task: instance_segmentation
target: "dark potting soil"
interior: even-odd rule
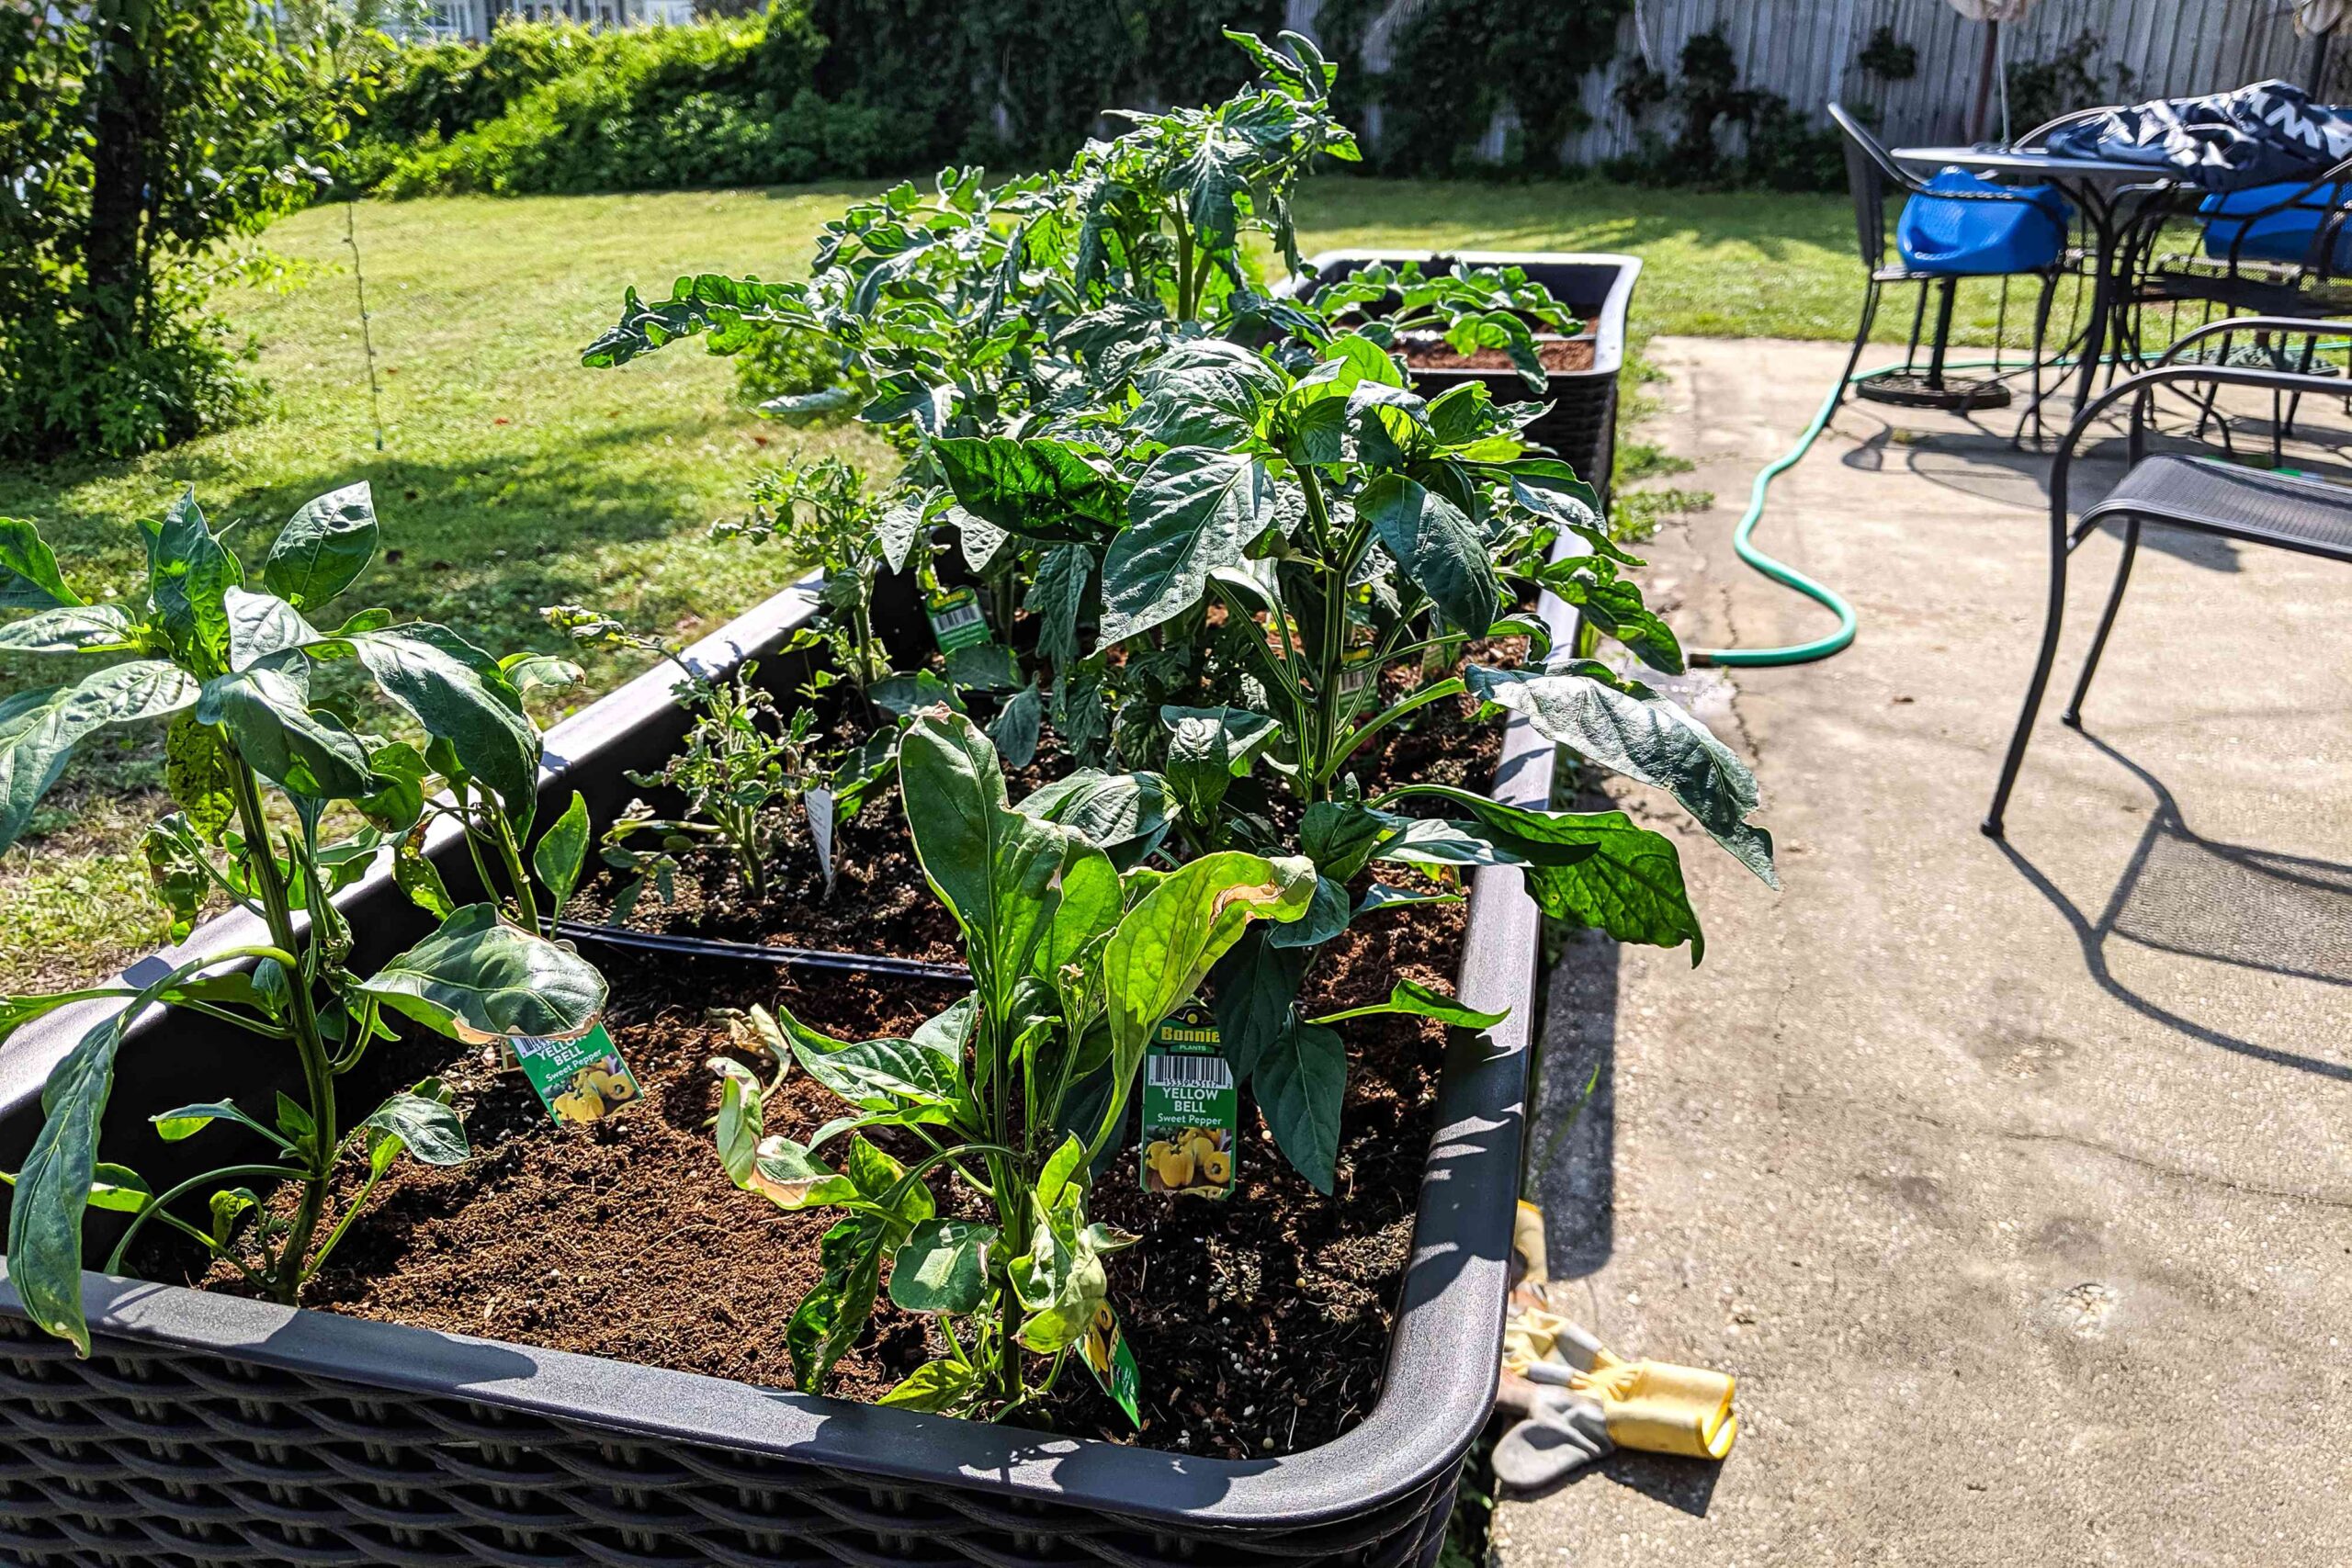
[[[435,1074],[452,1086],[474,1153],[453,1168],[397,1163],[306,1296],[306,1304],[347,1314],[790,1388],[784,1331],[801,1295],[818,1278],[818,1243],[831,1216],[783,1212],[724,1177],[708,1127],[720,1094],[708,1059],[724,1055],[772,1074],[709,1010],[783,1003],[812,1026],[847,1039],[905,1032],[956,998],[956,986],[615,953],[600,954],[614,997],[605,1021],[645,1095],[598,1123],[556,1124],[496,1050],[423,1035],[376,1047],[345,1086],[354,1114],[388,1090]],[[1097,1179],[1092,1213],[1143,1237],[1108,1262],[1112,1294],[1142,1371],[1143,1430],[1137,1435],[1073,1357],[1044,1416],[1057,1431],[1217,1457],[1259,1458],[1317,1446],[1352,1427],[1377,1401],[1429,1139],[1444,1031],[1423,1020],[1376,1018],[1349,1022],[1350,1081],[1333,1193],[1319,1194],[1286,1163],[1245,1093],[1235,1194],[1224,1202],[1142,1193],[1131,1145]],[[1304,1005],[1318,1013],[1381,999],[1400,976],[1450,989],[1458,965],[1463,908],[1442,905],[1372,919],[1325,950],[1309,979]],[[897,1310],[885,1297],[827,1393],[870,1402],[929,1357],[930,1322]],[[1397,737],[1380,772],[1476,785],[1492,778],[1499,733],[1449,712],[1447,721]],[[796,1071],[767,1102],[766,1131],[805,1137],[842,1109],[828,1091]],[[359,1186],[357,1160],[345,1161],[334,1213]],[[941,1182],[943,1203],[980,1213],[974,1197]],[[241,1288],[224,1269],[200,1281],[210,1290]],[[141,1272],[173,1279],[162,1249]]]
[[[1498,348],[1481,348],[1465,355],[1441,341],[1430,344],[1411,344],[1405,352],[1408,366],[1417,369],[1457,369],[1508,370],[1515,367],[1507,352]],[[1537,338],[1536,357],[1546,370],[1574,373],[1591,369],[1595,362],[1595,344],[1590,337],[1562,338],[1546,336]]]
[[[855,818],[836,826],[834,882],[828,888],[798,805],[779,808],[764,897],[753,897],[730,853],[715,844],[684,852],[667,904],[647,886],[620,927],[649,932],[951,964],[962,963],[959,929],[927,886],[908,836],[900,796],[894,786],[876,792]],[[1407,757],[1450,768],[1475,715],[1474,704],[1433,705],[1416,724],[1382,732],[1356,759],[1355,769],[1370,786],[1384,776],[1484,787],[1486,773],[1431,775],[1422,764],[1398,765]],[[608,872],[589,883],[567,914],[575,920],[606,924],[622,879]],[[1054,754],[1049,739],[1036,761],[1007,781],[1013,801],[1069,769],[1067,758]],[[1476,643],[1473,656],[1484,662],[1515,666],[1525,654],[1523,637]],[[1401,697],[1419,678],[1410,668],[1394,668],[1382,674],[1386,699]],[[842,729],[834,739],[850,744],[864,738]],[[598,947],[590,956],[600,959],[611,948]]]

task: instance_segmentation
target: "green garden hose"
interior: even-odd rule
[[[1850,604],[1838,593],[1754,547],[1753,536],[1763,515],[1771,480],[1801,461],[1826,426],[1849,386],[1903,371],[1906,367],[1897,363],[1860,373],[1833,389],[1794,446],[1758,474],[1752,487],[1748,505],[1734,534],[1734,549],[1744,562],[1765,576],[1815,601],[1838,617],[1838,626],[1831,634],[1812,641],[1775,648],[1700,649],[1688,653],[1687,661],[1690,666],[1765,667],[1792,665],[1826,659],[1845,649],[1855,638],[1858,620]],[[1946,369],[1989,368],[2024,368],[1995,359],[1948,363]]]

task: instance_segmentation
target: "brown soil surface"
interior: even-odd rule
[[[733,1187],[718,1166],[708,1122],[719,1098],[709,1058],[725,1053],[767,1071],[708,1010],[781,1002],[814,1027],[847,1039],[905,1032],[958,994],[951,985],[611,953],[598,954],[613,987],[607,1022],[645,1097],[594,1125],[557,1125],[496,1051],[426,1036],[379,1046],[345,1085],[353,1116],[389,1090],[437,1073],[454,1088],[475,1153],[455,1168],[397,1164],[307,1296],[306,1304],[351,1314],[777,1386],[792,1385],[784,1330],[801,1295],[814,1280],[826,1213],[786,1213]],[[1142,1369],[1145,1423],[1140,1438],[1074,1360],[1044,1415],[1057,1430],[1223,1458],[1263,1457],[1320,1445],[1357,1423],[1377,1400],[1431,1123],[1443,1030],[1421,1020],[1378,1018],[1350,1022],[1350,1086],[1333,1195],[1318,1194],[1288,1166],[1245,1094],[1236,1194],[1224,1202],[1143,1194],[1130,1147],[1098,1178],[1092,1213],[1144,1238],[1110,1260],[1112,1292]],[[1442,906],[1372,919],[1324,951],[1308,980],[1306,1007],[1320,1012],[1380,999],[1400,976],[1451,988],[1464,925],[1461,908]],[[1398,735],[1368,772],[1476,784],[1490,777],[1499,748],[1495,726],[1470,726],[1467,706],[1446,704],[1427,726]],[[929,1325],[885,1299],[828,1392],[872,1401],[927,1357]],[[767,1104],[767,1131],[805,1137],[842,1106],[797,1071]],[[357,1189],[356,1160],[346,1162],[336,1209]],[[960,1209],[978,1201],[941,1181],[942,1202]],[[185,1277],[155,1258],[148,1277]],[[933,904],[918,890],[905,919]],[[206,1288],[238,1287],[218,1270]]]
[[[1514,369],[1512,359],[1500,348],[1481,348],[1464,355],[1441,341],[1430,344],[1411,344],[1406,349],[1406,361],[1412,368],[1502,370]],[[1595,344],[1590,337],[1561,338],[1545,336],[1537,340],[1537,358],[1548,371],[1573,372],[1591,369],[1595,362]]]

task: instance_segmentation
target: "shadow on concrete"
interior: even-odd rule
[[[1549,1497],[1602,1477],[1695,1517],[1706,1517],[1724,1467],[1724,1462],[1620,1450],[1596,1464],[1572,1472],[1546,1487],[1529,1492],[1511,1491],[1513,1500]]]
[[[1621,945],[1600,931],[1580,930],[1568,936],[1552,976],[1544,1042],[1543,1093],[1531,1141],[1529,1184],[1544,1212],[1548,1269],[1554,1280],[1581,1279],[1600,1271],[1612,1255],[1614,1236],[1615,1078]]]
[[[2210,839],[2188,829],[2173,795],[2154,774],[2096,736],[2083,739],[2138,778],[2153,795],[2155,807],[2117,884],[2096,918],[2086,915],[2011,843],[2000,840],[1998,847],[2023,876],[2066,920],[2077,937],[2087,970],[2101,988],[2134,1011],[2185,1036],[2237,1055],[2350,1083],[2352,1066],[2257,1043],[2189,1020],[2132,989],[2113,973],[2108,952],[2111,939],[2158,951],[2337,986],[2352,983],[2352,866]]]

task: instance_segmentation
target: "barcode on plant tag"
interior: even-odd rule
[[[1228,1090],[1234,1087],[1230,1066],[1222,1055],[1153,1053],[1147,1057],[1147,1084],[1154,1088],[1200,1088]]]
[[[932,617],[935,632],[943,636],[982,621],[983,614],[975,602],[966,601],[944,607]]]

